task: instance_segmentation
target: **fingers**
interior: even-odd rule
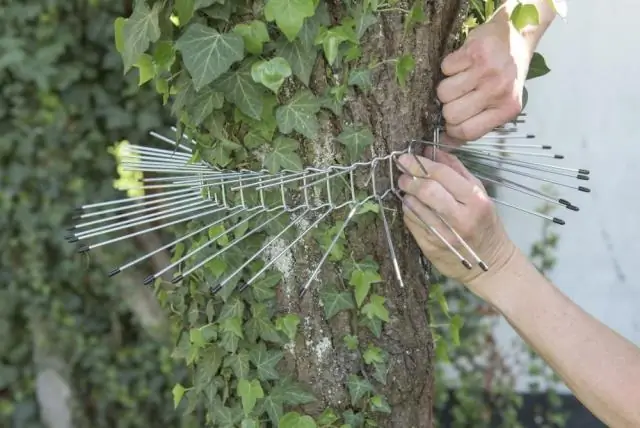
[[[471,174],[461,161],[456,156],[446,152],[447,151],[440,150],[432,146],[430,146],[425,149],[424,155],[426,158],[442,164],[446,165],[469,181],[473,183],[481,185],[481,182],[475,176]],[[447,143],[445,138],[443,142]]]
[[[423,157],[406,154],[398,158],[397,162],[399,167],[405,174],[399,182],[400,188],[419,197],[424,203],[433,195],[439,196],[439,191],[438,186],[448,193],[452,200],[457,200],[464,204],[473,194],[476,190],[474,188],[477,184],[471,182],[445,164],[434,162]],[[420,194],[413,193],[418,185],[427,187],[419,192],[429,193],[424,200]],[[416,177],[425,177],[424,170],[427,172],[429,181],[419,180],[412,182],[411,176]]]
[[[467,47],[465,45],[459,49],[446,56],[443,61],[441,65],[441,70],[445,76],[451,76],[462,72],[469,68],[472,64],[472,60],[470,56],[467,51]]]
[[[505,123],[513,117],[511,114],[508,114],[503,110],[496,108],[488,108],[460,123],[454,124],[450,123],[446,123],[445,127],[446,133],[450,136],[459,140],[468,141],[472,141],[477,139],[491,131],[497,126]]]
[[[415,178],[405,174],[401,176],[398,182],[400,189],[407,193],[407,197],[413,197],[430,208],[434,210],[439,214],[448,218],[452,218],[459,215],[460,205],[451,194],[439,182],[429,179]],[[416,208],[415,202],[412,207]]]
[[[521,111],[523,78],[528,62],[525,57],[526,53],[522,46],[510,42],[508,26],[504,27],[497,24],[483,24],[473,31],[463,47],[443,59],[442,70],[446,77],[437,88],[437,96],[443,104],[443,115],[446,122],[447,133],[458,140],[469,141],[475,140],[516,116]]]

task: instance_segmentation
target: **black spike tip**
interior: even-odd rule
[[[542,145],[542,149],[544,150],[548,150],[552,149],[552,146],[550,145]]]
[[[578,173],[577,178],[581,180],[587,180],[587,181],[591,178],[587,175],[579,174]]]
[[[579,207],[578,207],[574,205],[567,205],[566,208],[573,211],[579,211]]]
[[[76,229],[76,226],[71,226],[66,229],[66,230],[70,232],[71,232]]]
[[[108,276],[111,277],[112,277],[116,275],[121,272],[120,268],[117,268],[109,272]]]
[[[580,169],[577,171],[581,174],[589,175],[590,173],[590,171],[585,169]]]
[[[535,134],[527,134],[526,137],[527,139],[531,139],[535,138]]]
[[[171,282],[174,284],[175,284],[183,280],[183,276],[179,274],[178,276],[177,274],[177,276],[173,278]]]
[[[567,206],[571,206],[572,204],[568,201],[564,199],[558,199],[558,202],[563,205]]]
[[[553,220],[554,223],[561,225],[565,225],[565,221],[559,218],[554,217]]]
[[[461,260],[462,265],[466,267],[467,269],[471,270],[472,268],[471,262],[470,264],[467,260]]]
[[[77,252],[80,253],[85,253],[89,251],[90,250],[89,246],[85,245],[81,245],[78,249]]]
[[[219,292],[222,288],[222,286],[220,285],[216,285],[216,286],[211,289],[213,290],[211,290],[213,294],[215,294]]]
[[[579,185],[578,190],[583,192],[590,193],[591,191],[591,189],[586,187],[580,186]]]
[[[556,159],[564,159],[564,155],[555,154],[554,157]]]
[[[155,279],[154,275],[149,275],[144,279],[143,284],[143,285],[147,285],[151,284],[154,280]]]
[[[488,266],[483,262],[482,261],[478,263],[481,269],[486,272],[487,271],[489,270]]]
[[[76,216],[82,216],[80,215],[84,214],[84,209],[81,207],[76,207],[72,212],[73,215]]]
[[[75,235],[69,235],[65,237],[69,243],[75,243],[79,241],[79,237],[78,239]]]

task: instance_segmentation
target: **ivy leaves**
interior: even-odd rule
[[[269,21],[275,21],[279,28],[289,41],[293,41],[295,39],[303,25],[305,19],[314,15],[315,7],[313,0],[268,0],[264,8],[265,18]]]
[[[281,57],[275,57],[266,61],[263,60],[253,63],[251,70],[252,79],[256,82],[262,84],[276,94],[284,82],[292,73],[291,68],[286,60]]]
[[[342,132],[336,138],[339,142],[346,146],[347,152],[352,162],[358,160],[362,155],[364,151],[367,147],[371,146],[374,140],[374,137],[372,133],[368,128],[360,126],[359,127],[351,126],[346,126]]]
[[[161,34],[159,23],[159,14],[161,10],[161,4],[156,2],[150,10],[145,1],[138,1],[132,14],[129,18],[125,20],[121,27],[122,35],[119,35],[116,31],[116,40],[120,39],[125,73],[139,60],[143,53],[147,51],[151,43],[155,42],[160,38]]]
[[[273,174],[282,169],[297,171],[302,170],[302,161],[300,157],[296,152],[298,145],[298,141],[290,138],[283,137],[279,137],[274,140],[272,149],[266,155],[263,162],[264,166]]]
[[[241,35],[234,33],[221,34],[213,28],[197,23],[190,25],[186,31],[176,42],[176,49],[182,53],[184,63],[192,78],[196,91],[215,80],[228,70],[236,62],[241,61],[244,57],[244,41]]]
[[[294,130],[308,138],[312,139],[318,136],[319,128],[319,124],[316,115],[320,110],[321,106],[319,101],[311,91],[307,90],[301,90],[287,103],[281,106],[276,109],[276,120],[280,131],[284,134],[289,134]]]

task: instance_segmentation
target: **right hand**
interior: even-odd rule
[[[424,254],[443,275],[467,285],[472,291],[486,299],[482,287],[475,285],[480,282],[485,283],[507,266],[517,251],[514,243],[509,239],[481,182],[469,172],[455,156],[435,149],[435,162],[429,159],[433,153],[424,153],[428,158],[416,156],[428,173],[428,178],[422,178],[424,173],[413,156],[405,154],[398,159],[401,171],[407,172],[400,177],[398,185],[406,193],[405,200],[419,215],[419,219],[410,209],[404,207],[404,221]],[[488,266],[488,271],[484,272],[434,212],[446,220]],[[425,227],[423,222],[435,227],[474,267],[470,270],[464,267],[459,260],[437,237]]]

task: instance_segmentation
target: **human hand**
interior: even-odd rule
[[[399,178],[398,187],[405,192],[404,203],[413,209],[404,206],[404,221],[424,254],[441,273],[466,285],[474,292],[484,298],[482,287],[476,286],[481,279],[484,284],[487,279],[500,272],[514,255],[517,249],[508,237],[481,182],[469,172],[454,155],[435,149],[435,162],[423,157],[406,154],[398,158],[399,169],[405,173]],[[490,268],[485,272],[476,265],[470,270],[464,267],[456,256],[431,232],[425,227],[424,223],[432,226],[465,257],[470,258],[464,248],[453,234],[436,214],[440,215],[467,243]],[[418,159],[428,173],[428,178],[423,178],[425,174],[418,163]]]
[[[515,118],[522,108],[523,89],[534,48],[533,43],[518,32],[506,14],[498,13],[489,21],[479,26],[470,32],[463,46],[444,58],[441,67],[443,73],[446,77],[437,87],[437,96],[443,104],[443,114],[446,124],[446,134],[458,140],[455,144],[460,145],[467,141],[476,140],[495,128]]]

